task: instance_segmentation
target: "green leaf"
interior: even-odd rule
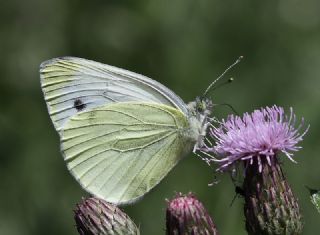
[[[312,189],[308,187],[306,188],[309,190],[310,194],[310,198],[312,203],[316,208],[319,213],[320,213],[320,190]]]

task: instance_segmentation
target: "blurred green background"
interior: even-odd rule
[[[230,103],[240,113],[253,110],[262,106],[277,104],[287,109],[292,106],[298,117],[304,117],[311,127],[302,145],[303,149],[295,155],[298,165],[284,159],[284,167],[290,183],[300,201],[305,223],[304,234],[313,234],[320,229],[320,217],[309,201],[309,195],[304,186],[320,187],[319,103],[320,91],[320,2],[316,0],[283,0],[279,1],[181,0],[144,1],[98,0],[27,0],[0,1],[0,142],[1,152],[0,173],[1,183],[0,206],[0,234],[16,235],[21,234],[77,234],[74,226],[73,211],[75,205],[86,194],[68,172],[59,151],[59,138],[50,121],[40,87],[38,67],[42,61],[55,57],[68,55],[81,57],[117,66],[152,77],[173,90],[187,102],[192,100],[204,90],[221,72],[241,55],[246,58],[226,76],[235,78],[235,82],[211,93],[214,103]],[[233,185],[228,176],[220,176],[221,183],[211,187],[206,186],[213,181],[214,171],[197,157],[192,155],[184,160],[150,193],[139,202],[124,208],[140,227],[142,234],[165,234],[165,198],[172,198],[176,192],[194,192],[204,203],[214,218],[221,235],[246,234],[244,227],[243,202],[241,198],[230,204],[235,194]],[[227,107],[217,106],[213,113],[220,118],[232,112]]]

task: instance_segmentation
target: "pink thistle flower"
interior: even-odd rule
[[[295,197],[278,161],[279,153],[284,153],[291,161],[295,162],[293,158],[293,152],[297,151],[301,148],[298,144],[306,133],[309,127],[301,134],[300,131],[303,125],[303,118],[300,124],[296,127],[296,118],[291,107],[289,116],[285,115],[283,108],[275,106],[255,110],[252,114],[245,113],[242,118],[238,116],[230,115],[226,120],[222,120],[220,127],[216,127],[212,126],[209,133],[215,141],[215,145],[209,147],[206,146],[200,150],[205,154],[210,156],[209,161],[217,162],[219,166],[217,170],[223,172],[240,163],[244,163],[244,178],[242,188],[244,200],[244,212],[246,220],[246,227],[248,234],[252,235],[261,234],[301,234],[303,227],[302,219],[297,198]]]
[[[267,107],[256,110],[252,114],[245,113],[242,118],[231,114],[226,120],[222,120],[220,128],[212,127],[209,132],[211,136],[215,141],[216,145],[212,147],[205,147],[202,151],[207,154],[214,153],[218,158],[212,157],[211,161],[217,162],[219,165],[218,171],[225,171],[229,169],[229,167],[240,161],[246,161],[246,163],[253,164],[254,160],[257,160],[259,165],[259,172],[263,171],[261,162],[266,160],[270,166],[273,162],[272,159],[280,152],[284,153],[291,161],[295,162],[293,158],[293,152],[298,151],[301,147],[296,145],[301,141],[308,130],[309,126],[306,129],[302,134],[298,133],[303,125],[303,118],[301,123],[297,128],[295,127],[296,117],[291,107],[289,116],[285,115],[283,107],[278,107],[275,105],[272,107]]]

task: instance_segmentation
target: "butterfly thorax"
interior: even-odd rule
[[[212,109],[212,102],[210,99],[206,98],[197,97],[195,101],[188,103],[189,116],[190,134],[189,132],[190,137],[196,141],[196,143],[194,147],[194,151],[199,148],[203,146],[203,140],[206,134],[208,125],[209,125],[209,117],[211,113]]]

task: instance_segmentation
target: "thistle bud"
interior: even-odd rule
[[[132,235],[139,235],[140,233],[137,227],[131,219],[127,215],[114,205],[105,201],[101,199],[95,198],[87,198],[89,199],[84,199],[81,203],[77,204],[74,217],[76,222],[77,229],[80,235],[121,235],[125,234]]]
[[[272,158],[272,162],[270,164],[263,160],[260,164],[256,161],[246,166],[245,179],[244,178],[243,189],[245,202],[244,207],[244,212],[246,219],[246,227],[248,234],[255,235],[280,235],[284,234],[297,235],[302,233],[303,224],[297,199],[293,194],[289,185],[276,158]]]
[[[168,202],[166,213],[166,234],[169,235],[218,235],[216,227],[214,224],[212,219],[203,205],[194,195],[190,193],[184,196],[180,192],[174,199]]]

